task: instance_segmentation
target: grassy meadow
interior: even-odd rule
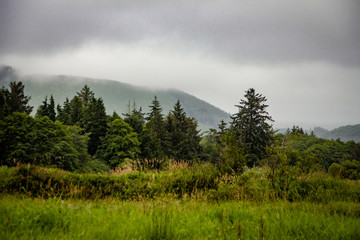
[[[114,198],[97,200],[71,200],[31,198],[5,195],[0,198],[0,220],[3,224],[0,227],[2,239],[359,239],[360,233],[360,207],[359,203],[330,202],[326,204],[318,204],[305,202],[293,203],[285,201],[263,202],[241,201],[223,201],[219,202],[197,201],[193,199],[181,200],[166,198],[153,200],[145,199],[138,201],[122,201]]]
[[[220,176],[211,165],[202,164],[195,166],[178,166],[161,172],[147,171],[133,171],[109,174],[82,174],[21,164],[15,168],[0,167],[0,239],[7,239],[360,239],[360,181],[337,179],[322,173],[315,173],[291,177],[290,170],[288,175],[284,174],[282,178],[270,179],[266,168],[255,168],[247,170],[240,176]]]

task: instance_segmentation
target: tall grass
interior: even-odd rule
[[[231,201],[214,203],[204,201],[165,199],[134,201],[123,201],[113,198],[87,201],[83,200],[35,199],[5,195],[0,195],[0,239],[7,239],[360,239],[360,203],[353,203],[333,202],[321,205],[307,202],[297,203],[292,203],[284,201],[264,202]]]
[[[210,164],[191,166],[175,166],[168,170],[160,172],[152,171],[147,172],[136,171],[118,175],[84,174],[71,173],[56,169],[48,169],[27,165],[20,165],[15,168],[0,168],[0,192],[12,194],[20,193],[32,197],[50,198],[54,197],[78,199],[94,199],[112,197],[123,199],[155,199],[162,196],[170,196],[176,198],[192,198],[217,201],[228,200],[245,200],[260,201],[281,199],[295,202],[299,201],[322,202],[339,201],[360,202],[360,181],[342,180],[330,177],[326,175],[305,177],[295,177],[288,174],[269,179],[266,173],[266,169],[256,168],[247,171],[240,176],[220,175],[218,171]]]

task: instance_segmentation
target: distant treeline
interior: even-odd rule
[[[331,172],[334,176],[358,179],[360,166],[360,144],[351,141],[345,143],[340,141],[326,140],[307,134],[299,127],[295,127],[284,134],[276,134],[271,126],[272,119],[267,111],[266,98],[252,89],[247,90],[243,100],[237,106],[239,111],[232,116],[230,123],[220,122],[218,129],[212,129],[204,135],[199,133],[197,120],[187,116],[178,100],[173,109],[165,115],[156,95],[149,106],[149,113],[143,113],[141,108],[129,104],[129,110],[121,116],[114,112],[111,116],[106,114],[106,110],[102,99],[95,96],[94,92],[86,85],[71,99],[66,99],[63,105],[56,105],[53,96],[45,97],[43,103],[37,108],[35,118],[29,115],[33,109],[28,104],[30,96],[24,96],[24,85],[20,82],[11,81],[8,89],[2,87],[0,94],[0,165],[15,166],[21,163],[27,163],[44,166],[52,166],[71,171],[90,172],[105,172],[111,169],[129,167],[139,170],[155,169],[160,170],[167,168],[170,159],[177,162],[185,162],[190,165],[196,162],[210,162],[223,174],[237,175],[242,173],[245,167],[266,166],[270,169],[273,176],[285,171],[290,167],[305,173],[317,170]]]

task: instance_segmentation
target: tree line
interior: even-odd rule
[[[128,161],[137,161],[141,164],[145,160],[153,160],[155,168],[160,168],[160,163],[168,159],[173,159],[177,161],[192,161],[200,157],[202,150],[200,143],[201,137],[196,120],[187,116],[179,101],[175,104],[174,109],[164,116],[160,103],[156,96],[149,107],[149,113],[143,113],[141,108],[137,109],[135,104],[129,107],[129,112],[120,117],[115,111],[112,115],[107,115],[103,100],[99,98],[85,85],[71,100],[66,99],[62,106],[60,105],[55,106],[55,101],[52,95],[45,98],[42,104],[38,107],[34,118],[30,116],[32,109],[28,104],[31,97],[24,95],[24,85],[20,82],[11,82],[8,89],[2,88],[0,93],[1,113],[1,164],[12,166],[19,162],[24,163],[28,162],[54,165],[69,170],[76,170],[94,159],[98,161],[98,165],[104,164],[112,169]],[[65,148],[74,152],[72,156],[81,155],[81,159],[70,158],[66,154]],[[78,139],[79,142],[72,145],[70,139]],[[65,166],[61,161],[70,161],[69,166]],[[68,144],[68,148],[60,146],[64,143]]]
[[[107,115],[103,100],[95,95],[86,84],[71,100],[67,98],[63,104],[55,106],[55,101],[52,95],[46,97],[36,111],[35,117],[29,116],[33,109],[28,103],[31,97],[24,94],[24,85],[20,82],[12,81],[7,89],[3,87],[0,92],[0,165],[14,166],[19,163],[29,163],[52,166],[72,171],[105,171],[128,164],[137,169],[162,169],[170,159],[178,162],[183,161],[189,164],[200,161],[213,163],[224,174],[241,174],[245,168],[265,165],[275,170],[294,167],[308,173],[311,169],[330,170],[338,175],[347,176],[344,172],[355,171],[352,175],[358,176],[360,167],[360,145],[354,142],[344,143],[340,141],[323,140],[307,134],[299,127],[294,127],[285,134],[277,134],[272,127],[273,120],[267,111],[266,97],[251,88],[245,92],[244,98],[237,104],[238,112],[232,115],[229,123],[221,121],[217,129],[211,129],[204,134],[200,132],[196,119],[187,116],[179,100],[175,104],[173,109],[165,115],[162,110],[160,102],[155,96],[149,107],[148,113],[144,113],[142,108],[137,108],[135,103],[128,105],[128,112],[120,116],[115,112],[111,115]]]

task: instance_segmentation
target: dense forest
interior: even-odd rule
[[[27,104],[32,96],[25,96],[23,82],[12,81],[7,88],[2,88],[0,94],[0,164],[7,166],[14,166],[28,163],[41,166],[55,167],[70,171],[83,172],[108,172],[116,169],[131,168],[137,170],[166,169],[170,161],[185,162],[190,165],[201,162],[208,162],[214,165],[222,174],[239,175],[247,168],[258,166],[265,166],[273,169],[273,173],[283,168],[292,168],[299,172],[324,171],[343,178],[358,179],[360,166],[360,144],[353,141],[343,142],[339,140],[325,140],[304,132],[302,128],[295,126],[284,134],[277,134],[272,127],[273,120],[267,111],[266,98],[252,89],[247,90],[244,97],[237,106],[239,111],[232,116],[229,124],[221,120],[218,129],[212,129],[204,134],[200,134],[196,119],[187,116],[182,107],[181,102],[177,101],[172,110],[166,114],[163,113],[161,105],[156,96],[149,105],[148,114],[144,113],[142,109],[136,107],[136,103],[129,104],[127,113],[107,115],[103,100],[99,97],[86,85],[76,93],[72,99],[66,99],[63,105],[56,105],[52,95],[44,97],[43,103],[36,109],[35,118],[29,115],[34,109]]]

